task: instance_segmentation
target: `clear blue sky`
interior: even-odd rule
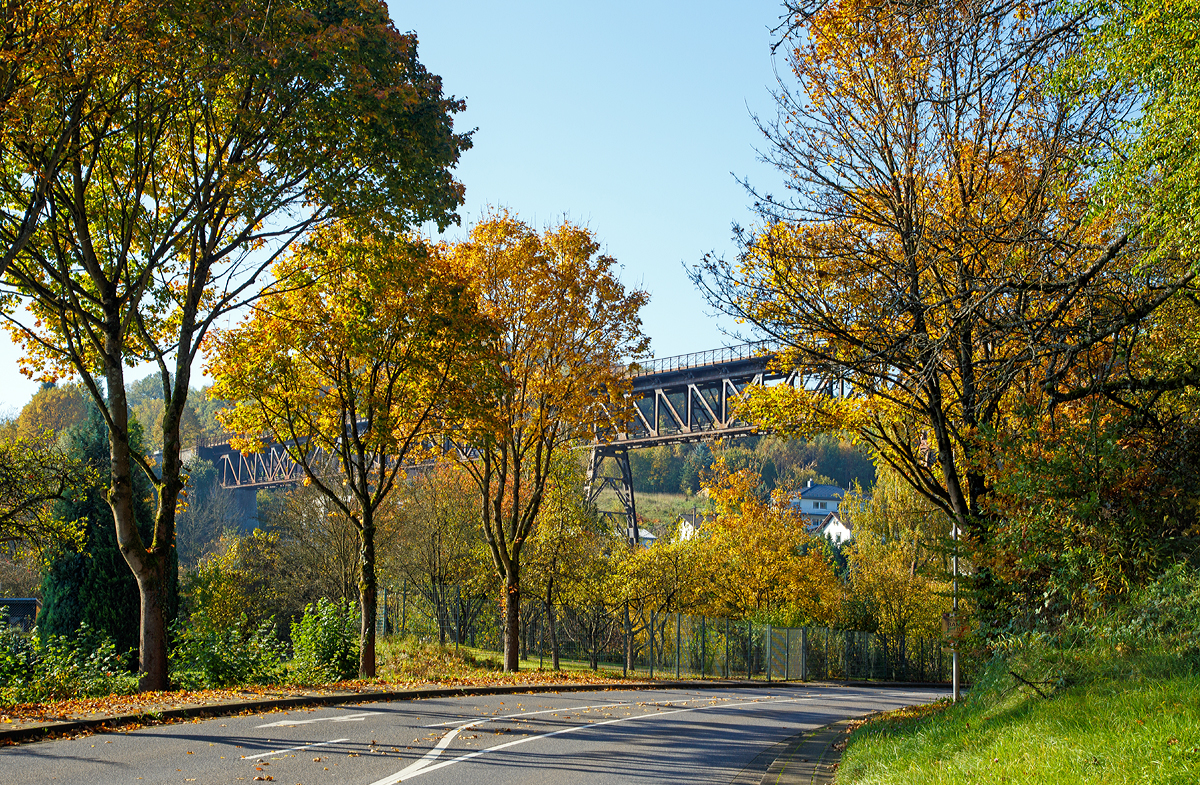
[[[458,129],[476,128],[473,146],[460,163],[457,176],[467,186],[462,228],[447,233],[454,238],[489,205],[503,205],[537,227],[567,218],[589,226],[623,267],[624,282],[649,290],[652,299],[642,315],[656,357],[714,348],[734,341],[720,331],[733,326],[712,316],[686,277],[684,266],[694,264],[707,252],[732,254],[731,223],[751,223],[747,197],[733,174],[778,191],[779,175],[756,160],[760,139],[749,113],[773,114],[770,90],[775,82],[769,35],[782,9],[778,0],[612,1],[598,4],[542,0],[442,0],[438,2],[390,1],[389,6],[397,28],[418,33],[420,58],[429,70],[441,76],[445,92],[467,100],[467,110],[455,119]],[[37,387],[16,373],[17,350],[0,336],[0,412],[17,413]]]

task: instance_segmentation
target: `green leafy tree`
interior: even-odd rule
[[[416,35],[397,32],[382,1],[326,2],[260,0],[234,5],[162,1],[121,20],[117,27],[135,39],[108,68],[81,73],[83,116],[66,156],[48,184],[20,173],[44,170],[41,156],[17,146],[4,150],[12,201],[26,203],[42,188],[46,207],[38,227],[5,272],[10,294],[33,316],[25,323],[15,307],[6,316],[28,353],[27,372],[44,378],[78,375],[108,423],[112,482],[108,493],[122,553],[138,580],[142,607],[140,648],[144,690],[167,687],[165,584],[174,550],[175,515],[184,480],[181,438],[194,360],[213,322],[256,296],[269,267],[294,241],[335,218],[354,218],[398,229],[431,221],[444,229],[453,219],[463,191],[450,172],[470,138],[453,133],[451,115],[463,106],[442,96],[440,80],[418,62]],[[161,461],[153,463],[132,445],[125,379],[127,366],[149,361],[162,390]],[[136,527],[134,476],[139,470],[152,479],[158,503],[149,542]],[[50,95],[28,103],[32,114],[60,111]],[[73,39],[67,38],[64,60],[74,61]]]

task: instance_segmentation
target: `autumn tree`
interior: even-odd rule
[[[214,333],[208,369],[215,381],[210,394],[238,402],[217,416],[237,437],[230,442],[240,449],[259,450],[265,433],[304,471],[305,478],[359,531],[358,595],[361,612],[360,673],[365,679],[375,675],[375,624],[377,604],[376,534],[379,512],[403,474],[403,463],[444,435],[448,423],[471,411],[476,396],[486,394],[480,369],[491,337],[491,325],[478,315],[473,284],[443,257],[428,255],[424,245],[393,234],[358,237],[350,225],[336,224],[320,230],[313,239],[274,266],[275,286],[257,302],[251,315],[235,329]]]
[[[32,436],[19,436],[10,434],[0,435],[0,549],[32,546],[39,549],[52,546],[61,541],[78,544],[82,537],[82,531],[76,518],[63,519],[54,515],[53,503],[70,498],[92,479],[87,466],[63,449],[53,434],[43,433]]]
[[[839,505],[839,514],[853,525],[853,539],[848,546],[848,590],[841,621],[844,627],[878,632],[886,649],[902,650],[907,636],[934,636],[939,633],[941,614],[951,609],[950,559],[953,553],[952,520],[940,509],[918,493],[893,471],[884,467],[868,493],[853,487]],[[959,565],[965,574],[971,570],[969,563]]]
[[[87,419],[89,412],[89,399],[86,392],[77,385],[64,385],[46,384],[36,392],[22,410],[16,421],[16,432],[25,436],[35,436],[47,431],[55,435],[60,434],[72,426]]]
[[[619,544],[612,541],[613,532],[584,495],[586,476],[578,455],[564,451],[553,461],[538,519],[527,543],[524,591],[538,602],[549,633],[552,669],[560,670],[560,629],[558,608],[566,601],[580,601],[594,605],[594,592],[611,577],[606,575],[597,583],[596,572],[617,573],[604,557],[604,552],[619,548]],[[619,589],[606,598],[610,604],[621,596]],[[593,591],[593,596],[586,596],[586,591]]]
[[[389,537],[382,549],[387,570],[394,578],[405,579],[434,610],[440,641],[445,644],[448,633],[458,642],[487,605],[494,591],[495,571],[479,526],[478,493],[470,476],[456,463],[443,464],[414,471],[395,495],[389,511]]]
[[[360,548],[358,531],[317,487],[300,485],[295,487],[274,490],[259,499],[259,519],[262,529],[275,539],[273,562],[275,593],[279,603],[275,610],[282,631],[287,632],[287,622],[300,617],[308,605],[324,598],[344,607],[358,597],[359,554]]]
[[[700,570],[707,583],[701,588],[706,609],[711,615],[770,622],[790,627],[805,624],[831,625],[840,612],[841,587],[821,541],[806,534],[803,516],[788,503],[788,495],[781,493],[768,503],[756,492],[762,479],[750,469],[732,471],[720,460],[714,466],[705,486],[715,507],[711,520],[707,522],[698,543]]]
[[[32,315],[27,321],[16,308],[6,315],[28,353],[27,373],[44,378],[77,375],[105,415],[111,442],[112,482],[109,493],[121,549],[139,583],[142,604],[140,653],[143,690],[167,686],[166,638],[161,605],[164,572],[174,544],[174,516],[184,483],[180,435],[194,360],[213,322],[255,296],[270,265],[299,237],[337,217],[367,219],[395,230],[432,221],[445,228],[463,195],[449,171],[470,139],[452,132],[451,116],[462,104],[442,97],[440,81],[418,62],[415,35],[396,31],[382,2],[324,3],[293,0],[230,5],[165,2],[144,8],[127,22],[147,46],[125,46],[103,78],[85,79],[81,100],[87,109],[56,175],[48,184],[15,175],[9,185],[44,189],[46,206],[37,229],[6,272],[8,290]],[[151,362],[162,388],[161,460],[155,464],[130,447],[125,368],[137,362]],[[132,475],[144,471],[155,485],[157,504],[152,538],[145,543],[134,524]],[[6,148],[4,164],[11,171],[43,171],[40,157]],[[59,107],[35,100],[27,106],[30,114],[59,112]]]
[[[964,529],[974,549],[991,550],[996,520],[984,511],[996,458],[980,437],[1001,427],[1020,405],[1050,405],[1104,380],[1119,383],[1130,376],[1124,353],[1155,309],[1192,290],[1190,265],[1175,259],[1148,269],[1128,215],[1090,213],[1093,180],[1085,153],[1113,142],[1113,130],[1128,105],[1117,90],[1059,92],[1048,77],[1081,49],[1085,26],[1053,5],[986,0],[928,4],[873,2],[791,3],[782,41],[791,75],[778,90],[779,117],[761,124],[768,146],[766,157],[788,177],[783,197],[754,193],[761,224],[741,234],[742,252],[737,260],[708,259],[697,276],[713,303],[786,347],[781,362],[848,385],[855,397],[844,400],[780,386],[754,397],[753,418],[786,433],[849,432]],[[985,564],[975,578],[985,613],[996,610],[999,588]]]
[[[463,433],[475,450],[464,464],[474,477],[482,497],[482,526],[501,580],[504,609],[504,669],[518,670],[523,551],[537,521],[556,456],[575,440],[592,438],[597,429],[611,427],[624,416],[629,385],[625,364],[648,349],[637,312],[648,298],[642,290],[627,290],[617,277],[615,259],[602,253],[592,232],[567,222],[539,233],[509,213],[498,212],[475,224],[466,240],[440,250],[478,279],[482,310],[499,325],[498,394],[484,403],[488,414],[467,424]]]
[[[82,3],[74,0],[0,1],[0,261],[0,277],[31,240],[47,207],[54,182],[91,133],[103,132],[103,116],[132,90],[144,72],[129,65],[154,44],[149,23],[163,5],[156,0],[91,0]],[[107,81],[106,89],[95,89]]]

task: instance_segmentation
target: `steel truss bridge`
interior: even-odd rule
[[[611,518],[623,520],[628,539],[636,545],[639,539],[629,451],[657,446],[731,438],[753,434],[757,429],[738,418],[739,408],[750,387],[786,384],[841,397],[848,393],[848,385],[841,380],[805,374],[799,370],[779,371],[773,364],[777,356],[775,344],[758,342],[684,355],[654,359],[632,369],[631,415],[623,430],[598,435],[589,455],[588,501],[597,505],[604,490],[613,491],[621,509],[600,511]],[[198,454],[216,466],[222,486],[243,492],[248,507],[256,490],[303,482],[304,471],[281,444],[268,444],[262,453],[244,454],[224,442],[199,447]],[[315,463],[328,462],[332,470],[336,457],[322,454],[311,456]]]

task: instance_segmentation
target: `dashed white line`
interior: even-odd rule
[[[300,720],[283,720],[272,723],[256,726],[256,729],[276,727],[289,727],[324,722],[352,722],[363,721],[365,718],[379,714],[381,712],[363,712],[354,714],[315,718]]]
[[[262,754],[242,756],[243,760],[254,760],[269,756],[298,751],[306,750],[312,748],[325,746],[345,742],[349,740],[348,738],[344,738],[323,742],[319,742],[291,748],[261,753]]]

